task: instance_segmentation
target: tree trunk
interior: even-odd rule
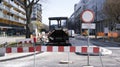
[[[26,22],[27,20],[26,25],[26,38],[30,38],[30,34],[31,35],[33,31],[32,32],[30,27],[32,27],[30,25],[31,21],[31,17],[32,9],[35,3],[36,4],[39,3],[37,2],[41,0],[35,0],[37,1],[33,0],[23,0],[24,5],[26,14]]]
[[[27,22],[26,27],[26,38],[30,38],[31,33],[29,28],[29,24]]]
[[[31,11],[32,7],[31,9],[30,7],[26,9],[26,20],[27,18],[26,27],[26,38],[30,38],[30,36],[32,32],[30,32],[30,28],[29,24],[31,23]]]

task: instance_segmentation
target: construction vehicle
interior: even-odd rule
[[[49,42],[45,45],[50,46],[71,46],[71,44],[69,42],[69,36],[67,30],[64,29],[67,28],[67,23],[68,18],[66,17],[50,17],[49,20],[49,32],[48,36]],[[52,22],[51,21],[55,21],[56,20],[57,21],[57,25],[52,26],[51,24]],[[63,22],[66,22],[66,24],[63,24],[62,26],[62,20],[66,20]],[[56,22],[54,22],[54,23],[55,23]]]

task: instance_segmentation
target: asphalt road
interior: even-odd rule
[[[82,66],[87,65],[87,56],[85,55],[81,55],[74,53],[69,53],[53,52],[45,52],[41,54],[37,54],[35,58],[35,66],[34,63],[34,56],[31,56],[18,59],[6,61],[4,62],[0,62],[0,67],[36,67],[34,66],[39,67],[84,67]],[[103,64],[104,67],[120,67],[120,48],[118,47],[111,47],[113,46],[109,47],[109,49],[113,51],[112,55],[101,56],[102,59],[101,59],[100,61],[100,56],[90,56],[90,65],[94,66],[95,67],[102,67],[101,60],[102,60]],[[75,39],[71,40],[73,44],[74,43],[76,45],[82,45],[87,43],[87,41],[83,40],[73,40]],[[66,64],[61,64],[58,62],[63,61],[68,61],[68,60],[73,62],[74,63]]]
[[[69,64],[70,65],[66,64],[61,64],[58,62],[63,61],[67,61],[68,59],[68,53],[52,53],[44,52],[44,53],[37,55],[36,56],[35,60],[36,64],[35,62],[36,67],[81,67],[85,65],[87,65],[87,56],[82,55],[78,55],[74,53],[70,53],[69,56],[69,61],[70,61],[74,62]],[[30,57],[18,59],[16,60],[14,60],[3,62],[0,63],[0,67],[34,67],[34,58],[35,57],[31,56]],[[102,56],[102,60],[104,67],[119,67],[120,65],[120,60],[119,62],[120,55],[118,55],[114,54],[110,56]],[[102,67],[101,60],[100,62],[100,57],[98,56],[90,56],[90,65],[93,65],[95,67]]]
[[[80,39],[70,38],[69,40],[73,47],[74,46],[88,46],[88,42],[87,39]],[[91,46],[96,46],[94,45],[93,45],[90,41],[89,44]]]

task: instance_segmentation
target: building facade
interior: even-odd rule
[[[11,35],[24,34],[23,30],[24,31],[25,31],[24,27],[26,23],[26,18],[24,9],[21,7],[20,3],[16,0],[0,0],[1,1],[0,4],[0,35]]]
[[[35,4],[32,9],[31,20],[31,22],[33,26],[33,32],[32,30],[33,34],[36,33],[40,32],[40,30],[41,30],[43,25],[42,20],[42,5],[38,3],[39,4]]]
[[[34,21],[36,20],[42,22],[42,5],[40,4],[35,4],[33,7],[31,19]]]
[[[75,33],[80,33],[81,34],[85,31],[80,27],[82,27],[82,23],[85,23],[81,20],[80,16],[81,18],[81,14],[84,10],[88,9],[93,11],[95,15],[94,21],[90,23],[95,23],[96,25],[96,29],[94,30],[90,30],[90,33],[94,35],[98,32],[104,32],[104,28],[106,25],[104,21],[105,17],[102,11],[102,10],[105,0],[80,0],[79,3],[75,4],[74,8],[74,12],[69,19],[71,25],[74,25],[74,26],[75,27],[73,29],[77,32]],[[73,26],[68,26],[71,27],[74,27]]]
[[[26,19],[26,15],[23,4],[21,0],[0,0],[0,35],[5,35],[3,36],[8,35],[18,35],[19,34],[20,35],[25,34],[25,29]],[[31,18],[31,22],[32,22],[36,22],[34,21],[41,23],[42,21],[42,8],[41,4],[36,4],[33,6]],[[34,25],[32,26],[35,26],[35,24],[33,23]]]

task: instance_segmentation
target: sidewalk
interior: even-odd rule
[[[32,53],[6,53],[5,56],[0,57],[0,62],[4,62],[5,61],[17,59],[26,57],[34,55],[34,52],[30,52]],[[42,52],[35,52],[36,54],[40,54]]]
[[[30,52],[31,53],[27,52],[29,53],[5,53],[5,56],[0,56],[0,62],[4,62],[5,61],[17,59],[26,57],[34,55],[34,52]],[[15,36],[9,36],[11,37],[8,36],[4,37],[0,36],[0,45],[6,42],[16,42],[16,39],[25,39],[25,37],[23,36],[17,36],[13,37]],[[41,52],[35,52],[37,54],[43,53]]]
[[[4,37],[0,37],[0,44],[2,44],[8,42],[8,43],[11,42],[16,42],[16,39],[25,39],[25,37],[21,36],[15,37],[11,37],[8,36]]]
[[[98,45],[99,46],[103,45],[101,46],[108,47],[120,47],[120,42],[117,42],[105,40],[105,41],[102,39],[91,39],[91,41],[92,43]]]

